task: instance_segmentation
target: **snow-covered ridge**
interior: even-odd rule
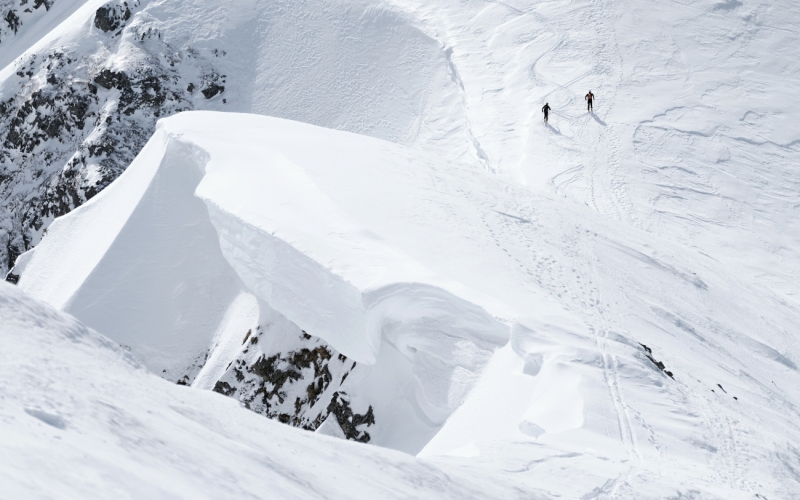
[[[153,138],[119,180],[82,207],[55,221],[38,248],[22,256],[13,271],[22,289],[70,313],[126,347],[150,369],[168,379],[229,395],[268,417],[326,434],[363,440],[445,462],[466,461],[508,477],[536,462],[550,474],[547,488],[580,496],[631,470],[621,484],[634,496],[644,491],[656,498],[689,488],[727,497],[745,494],[735,478],[752,491],[786,491],[793,461],[771,461],[773,454],[791,457],[791,441],[800,431],[789,409],[797,397],[797,341],[787,329],[800,314],[792,305],[739,277],[712,259],[636,229],[610,222],[582,205],[538,194],[466,165],[376,139],[284,120],[244,114],[189,112],[162,120]],[[761,458],[743,477],[736,445]],[[745,426],[750,434],[737,433],[735,446],[724,426]],[[773,413],[769,427],[758,424],[765,407]],[[580,471],[580,481],[563,467],[564,462]]]
[[[191,112],[162,120],[152,139],[120,179],[88,203],[52,224],[41,245],[20,257],[13,273],[22,289],[110,335],[145,363],[152,372],[188,384],[198,375],[198,386],[232,394],[236,386],[217,384],[232,372],[231,363],[253,349],[247,369],[268,380],[263,364],[275,353],[286,358],[292,349],[302,349],[305,331],[323,340],[330,348],[325,360],[340,354],[344,363],[335,384],[329,375],[315,390],[319,395],[298,398],[297,419],[303,406],[327,408],[337,388],[344,387],[359,414],[375,414],[374,442],[416,452],[462,401],[493,349],[508,342],[508,327],[475,302],[482,295],[430,269],[381,236],[394,225],[398,230],[407,216],[385,193],[363,192],[373,176],[395,181],[393,197],[406,203],[431,188],[437,161],[426,155],[379,140],[278,119],[250,115]],[[383,196],[397,221],[377,226],[359,216],[367,197]],[[418,427],[399,440],[387,436],[410,425]],[[335,365],[315,360],[314,378]],[[380,373],[390,381],[388,385],[368,387]],[[435,201],[427,209],[432,213],[448,208]],[[262,342],[284,344],[280,352]],[[253,399],[240,388],[237,397]],[[278,415],[275,409],[264,408],[265,414]],[[287,344],[272,337],[296,339]]]
[[[276,130],[269,165],[270,176],[220,176],[243,195],[214,192],[209,151],[225,130],[199,140],[176,137],[192,126],[174,128],[152,149],[151,179],[61,221],[44,238],[64,243],[36,272],[22,272],[22,282],[51,273],[64,289],[39,288],[169,380],[229,394],[258,413],[301,427],[404,450],[443,463],[491,471],[497,484],[524,482],[527,488],[544,487],[563,498],[794,498],[799,488],[800,351],[798,154],[798,3],[785,0],[666,2],[583,0],[565,2],[393,0],[378,7],[342,0],[300,2],[149,2],[97,16],[99,4],[73,25],[49,35],[16,66],[3,71],[2,99],[13,98],[0,131],[13,131],[1,181],[16,203],[1,228],[17,238],[0,247],[10,258],[36,242],[52,218],[96,195],[151,136],[157,118],[188,107],[265,112],[409,144],[416,152],[345,135],[328,144],[323,162],[305,161],[330,132],[299,127],[294,145]],[[289,314],[330,328],[303,308],[334,312],[356,328],[346,336],[369,351],[375,346],[361,319],[403,317],[396,334],[385,321],[375,364],[357,362],[269,306],[267,295]],[[437,335],[427,304],[461,310],[474,303],[511,329],[508,344],[480,343],[471,320],[463,337]],[[104,168],[69,170],[39,191],[50,171],[36,163],[83,150],[72,140],[90,129],[101,108],[107,129],[85,142],[87,162]],[[247,136],[243,118],[196,124],[207,131],[224,124],[240,132],[225,148],[261,144],[264,135]],[[275,268],[261,251],[285,242],[275,257],[302,269]],[[424,279],[407,282],[379,272],[383,264]],[[389,315],[370,305],[373,280]],[[595,114],[585,113],[584,94],[594,89]],[[261,97],[239,108],[234,96],[249,96],[249,87]],[[554,109],[544,125],[539,111],[546,100]],[[461,318],[443,317],[446,328],[462,328]],[[328,301],[320,283],[342,294]],[[71,79],[71,64],[87,70]],[[296,277],[303,290],[284,285]],[[104,230],[86,230],[92,220]]]
[[[308,4],[289,1],[236,2],[140,0],[125,2],[61,0],[65,12],[51,14],[63,22],[52,32],[31,31],[37,42],[12,62],[11,58],[0,67],[0,237],[0,272],[9,268],[18,254],[36,245],[50,222],[94,196],[124,171],[155,130],[156,120],[185,110],[206,109],[266,114],[369,135],[406,144],[418,144],[463,154],[468,152],[456,122],[442,129],[442,114],[458,116],[460,107],[455,86],[448,75],[444,49],[394,10],[364,2],[315,1]]]

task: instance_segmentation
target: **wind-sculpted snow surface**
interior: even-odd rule
[[[418,26],[452,50],[450,59],[463,85],[466,118],[492,169],[532,187],[567,196],[612,219],[686,245],[737,268],[758,283],[790,297],[797,297],[800,272],[800,229],[800,177],[795,167],[800,161],[800,93],[800,64],[792,49],[800,43],[800,4],[793,2],[718,0],[659,3],[635,0],[578,0],[567,3],[518,0],[499,2],[474,1],[453,3],[424,0],[391,0],[397,8],[413,14]],[[593,114],[586,113],[585,95],[591,89],[596,96]],[[553,107],[548,124],[542,123],[541,107],[547,102]]]
[[[115,138],[119,170],[155,128],[155,109],[164,116],[184,108],[257,111],[409,144],[410,148],[287,122],[239,116],[190,114],[166,120],[120,185],[51,227],[38,250],[19,259],[15,275],[23,288],[87,320],[167,379],[229,394],[259,413],[325,433],[417,453],[437,462],[493,471],[498,485],[521,482],[567,498],[799,498],[800,389],[798,179],[798,4],[784,0],[669,2],[574,0],[570,2],[391,0],[378,8],[346,2],[148,2],[96,16],[98,3],[72,27],[53,34],[2,74],[2,100],[17,99],[5,118],[33,148],[26,161],[35,162],[54,151],[78,151],[71,138],[100,115],[119,131],[98,137]],[[38,167],[15,170],[21,156],[4,166],[17,213],[43,214],[32,232],[3,225],[16,236],[8,255],[34,244],[51,219],[89,196],[44,211],[35,188],[50,174]],[[85,76],[68,81],[47,51],[65,51],[64,64],[89,67]],[[135,106],[142,128],[114,122]],[[167,75],[152,92],[150,69]],[[584,95],[593,90],[594,114],[586,113]],[[549,124],[540,123],[543,103],[552,105]],[[170,242],[173,230],[197,244]],[[111,156],[81,155],[98,165]],[[54,85],[43,68],[58,68]],[[84,64],[68,50],[94,57]],[[106,309],[129,321],[120,325]],[[156,200],[180,200],[180,208]]]
[[[636,228],[626,227],[564,197],[536,193],[466,165],[372,138],[256,115],[189,112],[161,121],[156,134],[121,178],[83,207],[54,222],[40,246],[20,258],[14,270],[22,289],[71,313],[130,349],[148,368],[172,380],[233,396],[255,411],[299,427],[419,454],[437,462],[494,470],[500,481],[518,482],[571,497],[667,498],[681,495],[708,498],[790,497],[796,489],[798,422],[798,339],[790,333],[800,319],[800,308],[710,258]]]
[[[66,498],[105,499],[115,497],[159,499],[174,498],[216,499],[233,497],[302,499],[317,498],[544,499],[547,495],[529,492],[522,484],[496,484],[491,474],[483,475],[467,468],[438,466],[391,450],[357,445],[287,427],[257,416],[217,393],[176,386],[147,373],[130,355],[72,318],[28,297],[10,284],[0,283],[0,376],[3,382],[0,416],[0,472],[4,498]]]
[[[460,113],[457,89],[449,77],[444,49],[395,12],[364,2],[340,2],[331,0],[234,2],[145,0],[86,1],[60,0],[42,21],[43,29],[33,26],[22,41],[3,50],[0,71],[0,272],[4,273],[20,253],[36,245],[51,221],[90,199],[121,174],[152,135],[157,119],[185,110],[204,109],[262,113],[365,134],[406,144],[418,144],[460,154],[467,153],[457,124],[442,125],[442,117]],[[46,19],[62,20],[72,14],[51,33]]]
[[[155,372],[170,380],[233,395],[259,413],[314,431],[332,415],[340,417],[339,428],[356,417],[364,420],[350,431],[342,428],[346,437],[417,453],[461,403],[494,349],[508,341],[508,327],[469,299],[475,294],[451,279],[440,276],[389,243],[332,198],[314,177],[324,174],[356,179],[379,164],[399,181],[411,165],[434,167],[428,157],[381,141],[283,120],[246,115],[194,112],[165,120],[123,177],[90,202],[52,224],[42,245],[20,257],[13,271],[21,288],[106,333]],[[362,186],[355,181],[339,185],[355,196]],[[332,421],[321,429],[330,433]]]

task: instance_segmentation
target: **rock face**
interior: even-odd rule
[[[211,98],[224,92],[224,80],[199,50],[188,47],[175,50],[163,41],[159,31],[142,23],[125,28],[139,2],[112,2],[97,10],[93,24],[104,47],[93,53],[82,53],[61,49],[30,55],[18,62],[15,77],[5,81],[0,105],[0,273],[5,274],[18,255],[37,244],[49,222],[87,201],[120,175],[150,137],[159,118],[193,108],[191,93],[183,76],[188,66],[201,66],[200,77],[203,95]],[[134,38],[137,53],[110,68],[101,63],[99,55],[120,45],[122,31]]]
[[[120,28],[124,22],[129,20],[131,16],[131,11],[126,2],[122,5],[116,5],[110,4],[99,8],[96,13],[95,17],[94,26],[105,32],[114,31]]]
[[[279,348],[273,341],[272,346],[264,347],[268,342],[261,341],[264,329],[261,325],[245,334],[242,351],[215,385],[214,391],[238,399],[248,408],[267,417],[290,425],[308,430],[317,430],[327,419],[334,418],[345,438],[367,443],[371,438],[366,429],[375,424],[375,416],[372,406],[362,404],[347,393],[345,384],[348,377],[357,368],[357,364],[336,351],[319,339],[304,332],[281,339]]]
[[[81,2],[50,8],[56,0],[0,0],[0,45],[11,39],[8,55],[35,39],[43,42],[11,62],[0,82],[0,275],[4,275],[19,254],[37,245],[50,222],[92,198],[124,171],[154,131],[157,120],[186,110],[200,109],[263,114],[354,132],[405,144],[430,143],[448,150],[467,148],[459,133],[463,118],[460,95],[448,72],[442,46],[391,9],[364,3],[276,0],[242,4],[204,0],[110,0],[89,16],[79,9],[59,25],[58,37],[48,38],[43,31]],[[442,107],[456,123],[445,126],[432,116]]]

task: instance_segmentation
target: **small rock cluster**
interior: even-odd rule
[[[639,343],[646,352],[645,356],[660,370],[668,376],[674,380],[673,372],[666,370],[664,363],[660,361],[656,361],[652,355],[652,349],[646,345]]]
[[[0,0],[0,47],[2,47],[2,43],[19,34],[20,30],[27,24],[28,19],[37,13],[43,8],[48,12],[56,0]]]
[[[354,402],[342,387],[357,363],[338,353],[319,339],[311,336],[304,332],[298,336],[295,349],[272,353],[259,349],[260,327],[254,335],[249,331],[245,337],[246,347],[216,384],[213,391],[238,399],[249,409],[286,424],[314,431],[331,415],[335,418],[347,439],[368,443],[371,438],[366,429],[375,423],[374,411],[370,405],[361,415],[353,408]]]

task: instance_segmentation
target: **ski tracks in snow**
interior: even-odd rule
[[[645,458],[637,440],[636,421],[647,427],[641,414],[626,402],[620,370],[620,359],[613,347],[614,341],[609,338],[609,332],[620,330],[607,317],[600,285],[601,278],[593,263],[596,259],[592,252],[588,231],[581,226],[567,227],[561,226],[565,233],[554,234],[538,223],[539,219],[558,217],[553,213],[541,213],[525,203],[515,204],[509,200],[508,205],[494,210],[495,216],[484,216],[484,221],[496,244],[508,258],[514,259],[526,278],[533,285],[540,287],[585,321],[591,332],[599,360],[600,376],[608,392],[608,398],[614,411],[616,433],[607,433],[610,438],[618,437],[630,459],[643,463]],[[625,363],[634,363],[638,361],[626,357]],[[564,225],[571,224],[564,220]]]
[[[600,278],[595,267],[595,256],[590,254],[589,259],[591,270],[589,301],[591,307],[588,312],[593,321],[588,325],[593,334],[602,360],[603,378],[609,390],[609,395],[614,405],[619,425],[620,436],[631,459],[635,455],[643,463],[644,458],[638,446],[636,433],[633,427],[630,414],[632,410],[626,403],[621,385],[618,367],[619,359],[612,351],[608,337],[610,326],[601,307]]]
[[[568,194],[571,186],[582,179],[586,184],[584,202],[596,211],[617,219],[630,212],[623,208],[626,201],[623,185],[616,172],[619,167],[619,141],[616,128],[607,124],[593,112],[572,119],[577,125],[572,142],[575,148],[579,149],[583,160],[553,177],[551,183],[557,194]],[[620,438],[629,456],[641,462],[645,460],[639,446],[632,415],[636,415],[641,424],[646,425],[642,416],[626,403],[619,371],[619,358],[612,348],[608,335],[613,328],[606,317],[606,313],[601,304],[601,278],[595,267],[596,258],[585,235],[578,234],[575,239],[576,249],[581,255],[573,261],[573,266],[582,261],[590,263],[586,275],[588,283],[583,286],[573,288],[574,303],[581,306],[590,330],[593,334],[602,365],[603,378],[615,411]],[[592,0],[582,18],[590,22],[600,42],[592,47],[589,57],[594,62],[592,69],[562,84],[550,81],[558,87],[549,93],[564,89],[574,95],[573,84],[595,80],[589,87],[604,89],[600,98],[605,116],[611,115],[616,101],[620,74],[619,62],[620,56],[613,25],[610,18],[608,0]],[[555,51],[566,45],[563,36],[550,51]],[[581,90],[576,97],[578,104],[583,102]],[[610,184],[611,197],[605,192]],[[580,54],[572,53],[572,57],[580,58]],[[598,78],[601,84],[595,85]]]

